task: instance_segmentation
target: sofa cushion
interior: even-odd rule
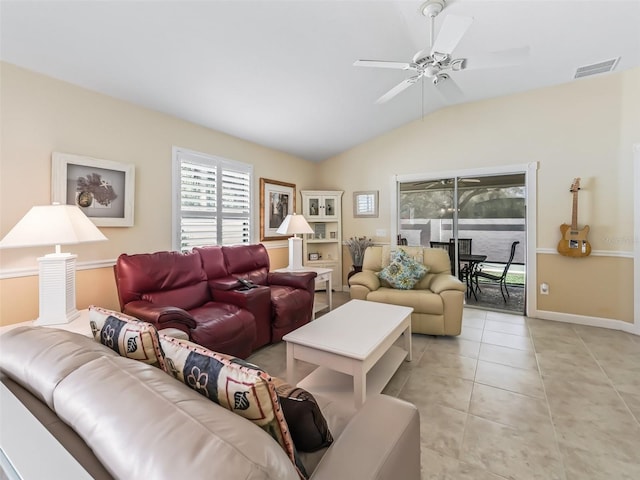
[[[232,478],[255,479],[281,479],[292,480],[300,477],[285,453],[268,434],[244,419],[213,403],[160,370],[139,362],[117,356],[99,358],[80,366],[60,382],[54,393],[56,413],[80,435],[115,478],[130,479],[225,479]]]
[[[160,335],[160,341],[166,357],[166,371],[199,393],[216,403],[256,424],[267,432],[280,444],[302,476],[307,477],[304,468],[298,457],[289,429],[280,405],[274,383],[269,375],[259,368],[240,359],[211,351],[191,342]]]
[[[91,305],[89,309],[89,320],[94,339],[113,350],[121,356],[137,360],[165,369],[163,353],[160,344],[156,328],[150,324],[124,314]]]
[[[413,288],[416,284],[427,272],[428,268],[414,259],[402,250],[397,250],[394,255],[390,264],[379,272],[379,277],[383,283],[386,282],[388,286],[399,289],[408,290]]]
[[[277,377],[273,377],[273,379],[282,409],[293,440],[297,450],[305,452],[313,452],[329,446],[333,441],[327,422],[320,409],[316,400],[312,394],[302,388],[294,387]]]

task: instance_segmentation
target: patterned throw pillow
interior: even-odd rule
[[[422,264],[417,262],[412,258],[403,250],[397,250],[390,264],[378,273],[379,278],[393,288],[406,290],[411,289],[420,281],[428,271],[428,268]]]
[[[211,351],[194,343],[160,334],[160,342],[165,355],[166,371],[185,384],[221,406],[251,421],[271,435],[286,452],[302,478],[307,478],[304,467],[299,459],[284,415],[280,405],[272,377],[258,367],[237,358]]]
[[[94,339],[113,350],[121,356],[141,361],[166,370],[163,353],[160,344],[157,330],[153,325],[124,314],[91,305],[89,309],[89,320]]]
[[[277,377],[273,377],[280,403],[292,437],[297,450],[305,452],[313,452],[329,446],[334,441],[330,432],[325,418],[312,394],[299,387],[293,387]]]

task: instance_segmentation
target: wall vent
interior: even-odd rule
[[[616,58],[597,63],[580,67],[575,71],[574,79],[585,77],[602,73],[610,72],[614,69],[618,62],[620,57]]]

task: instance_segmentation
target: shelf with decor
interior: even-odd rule
[[[302,213],[314,232],[303,236],[303,257],[305,266],[314,267],[329,268],[333,269],[332,280],[332,287],[338,291],[342,290],[342,229],[341,225],[342,217],[341,207],[342,191],[304,190],[301,192],[302,202]]]

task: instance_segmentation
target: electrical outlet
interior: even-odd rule
[[[540,294],[544,295],[548,295],[549,293],[549,285],[546,283],[541,283],[540,286]]]

